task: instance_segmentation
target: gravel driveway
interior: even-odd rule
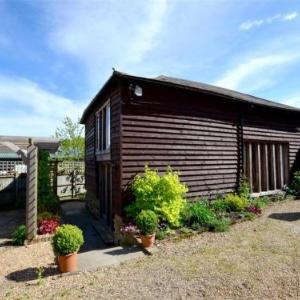
[[[92,273],[82,273],[69,276],[61,276],[57,275],[46,277],[43,283],[39,285],[34,281],[27,282],[9,274],[15,270],[16,266],[5,267],[10,261],[26,259],[21,268],[31,268],[40,265],[51,264],[52,260],[49,243],[42,243],[32,246],[32,251],[28,248],[22,247],[0,253],[0,263],[2,274],[0,278],[0,299],[6,298],[11,299],[21,298],[32,299],[127,299],[183,299],[187,298],[202,299],[300,299],[300,201],[279,203],[266,209],[262,217],[250,222],[246,222],[232,226],[228,233],[206,233],[193,237],[175,241],[161,243],[159,252],[153,256],[127,262],[117,267],[104,268]],[[47,257],[44,261],[38,262],[38,252]]]

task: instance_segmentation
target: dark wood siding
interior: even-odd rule
[[[90,114],[86,121],[85,126],[85,184],[87,192],[86,198],[87,200],[87,204],[90,210],[95,215],[99,215],[99,204],[97,200],[97,185],[96,171],[95,148],[95,114]]]
[[[101,163],[95,154],[95,113],[107,99],[111,98],[111,151],[110,155],[112,166],[112,214],[122,214],[123,208],[132,199],[127,192],[128,185],[137,173],[143,172],[145,165],[156,168],[161,172],[169,165],[175,170],[181,172],[181,178],[189,187],[188,197],[208,196],[213,197],[217,194],[230,192],[236,190],[240,172],[239,166],[243,166],[242,153],[243,141],[254,141],[288,143],[290,173],[295,164],[296,157],[300,158],[300,129],[299,113],[280,111],[275,108],[265,108],[244,102],[236,101],[193,91],[141,81],[137,82],[143,89],[143,97],[129,95],[129,85],[134,82],[124,78],[120,80],[121,88],[113,81],[114,86],[106,86],[105,90],[94,104],[89,115],[85,120],[86,128],[86,184],[88,196],[87,201],[91,210],[99,215],[98,177],[97,171]]]
[[[123,168],[122,177],[122,188],[124,189],[137,173],[142,172],[146,163],[162,172],[168,165],[181,172],[181,180],[188,184],[189,190],[188,197],[214,195],[218,193],[233,191],[236,187],[237,179],[237,112],[235,106],[228,107],[227,102],[217,101],[211,97],[203,95],[197,95],[187,92],[182,93],[173,89],[161,88],[154,89],[143,85],[143,97],[134,99],[131,103],[123,101],[122,129],[122,164]]]
[[[98,191],[100,182],[98,176],[101,161],[97,160],[95,149],[95,113],[102,105],[106,101],[110,98],[111,112],[111,147],[110,149],[111,159],[108,163],[112,163],[112,214],[120,213],[120,168],[120,128],[121,106],[121,101],[120,90],[115,87],[108,91],[97,101],[92,113],[88,117],[85,123],[85,152],[86,174],[87,204],[91,212],[98,218],[100,214],[99,210],[100,208],[99,191]]]
[[[300,148],[300,133],[298,129],[300,125],[300,120],[295,114],[276,111],[276,110],[271,111],[266,109],[260,108],[253,108],[245,114],[244,127],[243,131],[245,140],[249,140],[258,141],[288,143],[289,163],[290,174],[294,167],[296,162],[296,158],[299,154]]]

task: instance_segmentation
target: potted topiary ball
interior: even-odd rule
[[[139,230],[140,230],[142,243],[145,248],[149,248],[153,246],[155,241],[155,232],[157,228],[158,224],[158,220],[157,216],[153,211],[149,210],[142,210],[136,218],[136,224]]]
[[[52,244],[54,252],[57,257],[60,272],[64,273],[67,272],[73,272],[77,270],[77,253],[81,246],[83,245],[84,241],[82,230],[76,226],[67,224],[61,226],[57,228],[52,240]]]

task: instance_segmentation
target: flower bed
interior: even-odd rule
[[[127,235],[129,230],[131,236],[138,235],[143,232],[143,228],[134,228],[133,224],[137,223],[137,217],[141,212],[148,211],[154,212],[157,216],[159,223],[155,231],[157,239],[164,239],[184,235],[184,236],[206,231],[221,232],[228,231],[229,225],[248,220],[252,220],[261,215],[264,207],[274,202],[281,201],[289,197],[288,193],[283,193],[268,197],[252,198],[250,194],[250,188],[245,177],[242,181],[238,193],[231,193],[218,197],[212,201],[205,198],[199,198],[190,203],[185,200],[185,195],[188,187],[179,181],[179,174],[168,168],[165,174],[161,175],[155,170],[145,167],[145,174],[136,176],[131,186],[132,193],[136,200],[127,207],[127,217],[131,222],[129,226],[123,228],[123,236]]]

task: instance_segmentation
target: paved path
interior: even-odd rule
[[[144,256],[145,255],[139,247],[129,247],[125,248],[121,247],[107,247],[103,242],[94,228],[92,224],[92,218],[86,210],[84,202],[74,201],[69,202],[65,202],[61,204],[63,222],[66,223],[73,224],[79,227],[83,230],[85,242],[80,250],[78,258],[78,270],[83,271],[96,269],[102,266],[115,265],[127,260]]]

